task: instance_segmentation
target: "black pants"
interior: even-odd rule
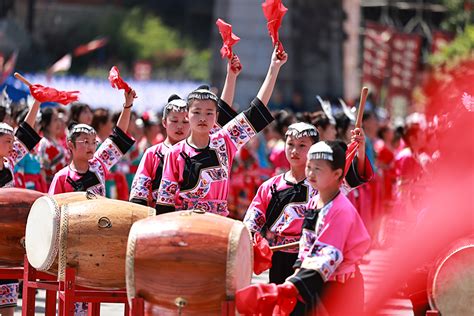
[[[298,255],[297,253],[290,253],[278,251],[273,253],[272,260],[272,266],[269,272],[269,283],[282,284],[285,282],[285,279],[294,273],[293,265],[297,259]]]
[[[429,309],[430,309],[427,290],[428,268],[424,267],[416,270],[412,277],[407,281],[407,293],[413,307],[414,316],[424,316]]]

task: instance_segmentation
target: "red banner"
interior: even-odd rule
[[[420,57],[421,41],[421,37],[416,34],[394,33],[391,42],[391,58],[390,77],[388,87],[388,93],[386,101],[387,108],[394,114],[403,115],[411,99],[411,94],[416,83],[418,66]]]
[[[431,46],[431,53],[435,53],[439,51],[445,46],[451,42],[454,38],[453,34],[441,31],[434,31],[433,34]]]
[[[390,46],[390,41],[392,34],[392,30],[387,26],[371,22],[367,22],[365,30],[363,61],[363,72],[362,81],[363,85],[368,87],[377,101],[379,97],[389,60]]]

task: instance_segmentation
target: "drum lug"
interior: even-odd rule
[[[111,228],[112,226],[112,224],[109,218],[105,217],[100,217],[98,221],[98,227],[101,228]]]
[[[181,297],[179,297],[175,299],[175,304],[178,308],[178,315],[181,315],[182,311],[182,310],[187,304],[187,300]]]

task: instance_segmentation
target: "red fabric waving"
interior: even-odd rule
[[[30,91],[33,97],[38,101],[42,103],[45,102],[57,102],[66,105],[70,103],[78,100],[78,95],[79,91],[60,91],[53,88],[47,87],[38,84],[34,84],[30,86]]]
[[[110,71],[108,79],[111,84],[112,87],[120,90],[122,89],[126,91],[127,93],[130,92],[131,88],[120,76],[119,69],[115,66],[113,66]]]
[[[351,142],[348,146],[347,150],[346,151],[346,160],[344,172],[344,176],[346,175],[357,152],[359,147],[359,143],[357,142]]]
[[[270,268],[272,265],[272,251],[269,246],[268,241],[264,238],[258,233],[255,233],[253,242],[254,262],[254,273],[258,275]]]
[[[282,4],[281,0],[266,0],[262,5],[263,12],[265,17],[267,21],[267,27],[274,46],[278,44],[278,51],[283,52],[284,50],[283,46],[279,39],[279,34],[278,32],[282,22],[283,17],[286,13],[288,9]]]
[[[260,283],[251,285],[236,292],[236,308],[241,315],[253,315],[264,316],[279,315],[283,316],[290,315],[296,305],[297,299],[299,293],[294,285],[287,283],[278,285],[274,284],[264,284]]]
[[[216,25],[218,26],[219,32],[221,36],[223,41],[223,45],[220,51],[221,55],[222,58],[226,57],[230,60],[233,56],[233,52],[232,49],[233,45],[234,45],[240,41],[240,38],[233,33],[232,32],[232,25],[227,23],[221,19],[216,20]]]

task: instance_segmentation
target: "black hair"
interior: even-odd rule
[[[335,141],[325,141],[326,144],[332,149],[333,153],[333,160],[331,161],[327,160],[327,161],[331,167],[332,170],[342,169],[343,173],[342,177],[343,177],[345,169],[346,157],[347,146],[344,142],[337,140]]]
[[[209,100],[214,101],[216,107],[216,111],[219,112],[219,107],[218,105],[219,99],[214,93],[210,91],[210,86],[205,84],[198,87],[188,95],[187,100],[188,110],[194,100]]]
[[[343,112],[342,112],[335,115],[336,124],[337,138],[339,139],[343,139],[348,129],[353,123],[351,119]]]
[[[280,135],[284,136],[289,126],[294,123],[294,115],[284,110],[281,110],[274,114],[275,122],[274,128]]]
[[[377,137],[382,140],[384,140],[384,134],[391,129],[390,128],[388,125],[383,125],[385,126],[381,126],[378,130],[377,133]]]
[[[51,122],[55,111],[54,109],[50,107],[47,107],[41,110],[40,130],[40,131],[44,133]]]
[[[0,106],[0,122],[3,122],[5,119],[7,112],[7,108],[5,107]]]
[[[69,125],[74,122],[79,122],[79,118],[81,113],[87,108],[88,109],[92,112],[92,111],[89,105],[84,103],[77,102],[73,102],[70,106],[70,113],[68,121],[67,125],[68,124]]]
[[[318,112],[313,113],[311,119],[311,124],[315,126],[316,128],[320,128],[324,130],[330,125],[331,125],[331,121],[327,115],[322,111],[318,111]]]

